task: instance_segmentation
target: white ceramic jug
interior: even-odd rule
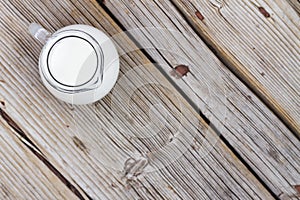
[[[57,98],[72,104],[88,104],[96,101],[108,94],[113,87],[117,80],[119,72],[119,57],[116,49],[112,41],[101,31],[93,27],[86,25],[73,25],[67,26],[51,34],[38,24],[32,23],[29,27],[29,33],[45,45],[44,46],[39,58],[39,69],[42,81],[49,91]]]

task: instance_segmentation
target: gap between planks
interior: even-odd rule
[[[263,21],[256,27],[262,26],[263,30],[272,30],[261,34],[271,35],[267,38],[280,36],[273,36],[270,32],[276,33],[278,27],[274,25],[277,21],[280,26],[280,17],[284,17],[283,21],[288,23],[279,28],[285,28],[290,36],[286,37],[295,38],[292,31],[297,35],[297,26],[300,22],[299,16],[295,15],[289,5],[284,1],[269,2],[268,0],[258,2],[254,1],[247,5],[243,1],[239,1],[245,9],[243,11],[244,17],[239,16],[233,17],[241,7],[234,7],[233,3],[224,0],[218,1],[212,0],[210,6],[206,3],[200,4],[195,1],[173,0],[171,1],[186,20],[212,51],[216,53],[217,57],[243,82],[277,115],[296,136],[300,139],[299,95],[296,89],[291,88],[291,85],[297,86],[297,81],[292,82],[291,78],[288,74],[293,74],[293,80],[299,80],[300,76],[300,71],[296,69],[299,64],[299,52],[292,50],[299,48],[299,37],[295,40],[287,38],[284,44],[287,48],[289,42],[292,41],[291,49],[281,48],[279,54],[274,54],[276,47],[272,48],[268,48],[267,44],[263,44],[264,50],[268,56],[273,53],[274,57],[284,57],[284,61],[280,60],[276,64],[277,60],[272,63],[269,58],[268,63],[264,61],[269,57],[262,55],[253,55],[254,49],[246,51],[244,48],[248,48],[252,45],[258,49],[258,45],[250,39],[247,44],[236,43],[231,46],[227,43],[223,45],[223,41],[235,41],[235,38],[242,38],[241,35],[245,33],[242,26],[238,27],[240,31],[229,23],[229,19],[234,25],[252,22],[248,19],[253,18],[258,21]],[[272,12],[272,16],[268,17],[269,21],[276,17],[276,21],[270,23],[260,17],[261,14],[254,10],[247,10],[247,6],[257,9],[263,5],[266,6],[266,9]],[[271,74],[270,70],[262,73],[264,64],[267,67],[276,67],[276,69],[284,69],[281,75]],[[233,31],[230,36],[224,35],[214,36],[214,32],[218,27],[222,27],[224,32],[229,31]],[[201,22],[194,13],[199,9],[206,14],[211,19],[205,19]],[[287,62],[290,54],[297,58],[296,63],[291,63]],[[213,9],[218,10],[219,14],[218,19],[212,20],[216,13],[210,13]],[[249,62],[237,53],[242,53],[253,60]],[[259,37],[255,40],[263,43],[267,42],[265,37]],[[282,15],[281,10],[286,11],[286,16],[275,16]],[[236,46],[241,48],[240,52],[234,48]],[[250,17],[249,11],[255,13]],[[239,22],[238,18],[245,19]],[[299,2],[293,2],[299,6]],[[252,35],[258,35],[258,33],[253,33]],[[288,63],[286,66],[281,63]],[[226,13],[226,17],[223,17],[224,13]],[[253,28],[252,23],[251,26],[251,32]],[[222,9],[223,14],[219,13]],[[229,3],[231,7],[227,8]],[[257,32],[261,31],[257,28]]]
[[[81,200],[88,199],[93,199],[87,195],[80,187],[78,190],[78,185],[75,186],[65,177],[53,166],[34,143],[29,139],[24,131],[18,126],[16,122],[15,123],[9,115],[1,108],[0,109],[0,115],[5,122],[7,123],[14,133],[14,134],[20,141],[24,146],[26,148],[50,170],[61,182],[62,183]]]
[[[68,167],[71,172],[73,167],[78,168],[78,164],[73,161],[74,160],[80,162],[80,158],[76,157],[78,149],[76,152],[71,151],[72,155],[67,155],[65,150],[59,146],[61,145],[67,148],[68,141],[70,136],[70,130],[68,131],[63,130],[62,126],[65,124],[59,124],[56,120],[63,116],[67,118],[69,113],[63,109],[66,105],[62,103],[59,103],[51,96],[47,102],[51,105],[51,108],[47,107],[38,107],[34,104],[29,104],[34,108],[28,107],[29,111],[24,109],[21,105],[20,102],[26,103],[29,97],[34,97],[30,99],[39,105],[45,105],[42,103],[44,99],[43,95],[50,95],[44,91],[40,90],[41,84],[37,82],[36,83],[39,87],[35,91],[36,93],[27,94],[30,90],[25,89],[20,82],[22,82],[23,75],[30,76],[33,76],[32,79],[37,80],[36,76],[29,73],[25,70],[17,76],[15,78],[21,74],[22,78],[18,79],[20,81],[19,84],[15,82],[16,80],[8,78],[14,70],[23,70],[22,68],[16,69],[9,68],[10,64],[5,63],[6,69],[8,73],[5,74],[6,82],[9,83],[6,87],[9,91],[4,90],[4,93],[7,95],[4,97],[10,100],[7,104],[6,111],[10,113],[17,119],[19,123],[22,122],[22,125],[29,129],[28,134],[30,134],[37,145],[38,143],[40,148],[48,157],[52,157],[52,160],[59,159],[56,162],[58,166],[65,166],[59,162],[60,158],[55,156],[57,149],[59,149],[60,156],[66,157],[70,156],[73,158],[66,158],[71,165],[72,163],[72,168]],[[197,168],[198,168],[201,167],[200,162],[202,162],[197,154],[193,153],[191,157],[184,158],[184,163],[190,167],[188,172],[182,173],[187,169],[182,166],[181,167],[182,163],[176,163],[171,167],[169,167],[170,173],[167,169],[164,173],[169,174],[174,171],[173,175],[177,180],[173,182],[168,181],[160,183],[159,182],[155,183],[155,177],[152,181],[150,177],[146,178],[149,180],[142,184],[150,185],[154,183],[157,184],[145,189],[145,190],[149,190],[153,196],[157,195],[171,195],[164,191],[160,184],[178,184],[180,183],[184,185],[177,185],[178,188],[184,188],[180,190],[180,195],[184,195],[187,197],[195,197],[196,194],[203,195],[203,197],[208,197],[209,192],[216,190],[211,186],[218,183],[211,183],[213,179],[206,180],[201,184],[205,184],[205,181],[209,182],[212,191],[209,191],[206,187],[206,190],[195,190],[195,187],[199,189],[199,188],[203,187],[196,182],[203,179],[202,173],[207,173],[202,171],[200,177],[200,172]],[[246,198],[250,198],[251,195],[258,195],[254,191],[258,187],[261,191],[259,195],[267,197],[271,198],[269,195],[260,185],[253,177],[244,167],[238,160],[234,160],[235,156],[230,154],[230,151],[226,150],[226,146],[224,144],[223,146],[218,144],[216,147],[217,151],[207,157],[211,159],[211,157],[216,160],[212,160],[217,163],[215,164],[221,165],[219,170],[214,171],[216,172],[210,171],[214,177],[215,176],[216,180],[222,179],[225,181],[226,177],[231,180],[226,180],[233,184],[237,186],[235,181],[237,181],[241,184],[244,180],[247,184],[246,188],[247,192],[243,192]],[[218,191],[211,194],[218,196],[222,195],[223,186],[226,193],[231,192],[233,196],[234,195],[238,194],[242,191],[238,191],[240,188],[231,187],[221,182],[218,185]],[[90,193],[94,196],[101,195],[101,190],[109,190],[105,187],[98,189],[99,185],[92,185],[96,183],[91,183],[90,187],[94,186],[92,190],[88,190],[88,193]],[[88,18],[91,22],[79,15],[81,17],[74,16],[79,22],[90,23],[100,27],[99,22],[93,20],[93,18]],[[137,62],[141,61],[146,61],[148,60],[141,55],[134,54],[134,56],[126,61],[130,62],[131,59],[133,59]],[[49,117],[47,120],[51,120],[51,123],[44,124],[40,118],[41,113]],[[23,57],[21,60],[13,60],[5,61],[16,65],[21,66],[23,61]],[[188,159],[194,159],[196,158],[197,169],[188,162]],[[204,162],[206,162],[207,170],[211,170],[214,166],[208,163],[211,161],[209,159]],[[85,182],[80,182],[80,177],[79,179],[77,173],[73,179],[79,180],[80,184],[87,187]],[[15,91],[19,91],[17,100],[12,96],[15,96],[9,93]],[[111,181],[111,176],[109,173],[106,178],[107,180],[103,180],[103,184],[107,184],[107,181]],[[134,188],[138,195],[145,195],[145,191],[139,191],[138,188]],[[118,194],[116,190],[114,195],[111,189],[109,192],[107,191],[107,195],[112,195],[114,198]],[[66,143],[59,143],[62,141],[53,141],[53,137],[58,137]],[[87,115],[91,113],[91,109],[87,108],[82,110],[85,111]],[[77,4],[81,10],[81,12],[88,12],[79,4]],[[34,65],[33,59],[31,58],[30,62],[26,62],[27,65]],[[109,124],[110,124],[109,119],[108,120],[100,116],[102,120]],[[94,163],[90,161],[86,157],[84,161],[90,164]],[[65,3],[67,8],[73,7],[67,2],[62,2]],[[22,55],[24,55],[24,49],[20,48],[18,52],[22,52]],[[98,14],[99,19],[104,25],[106,21],[100,20],[101,15]],[[33,47],[33,52],[37,52],[38,47]],[[45,144],[41,138],[46,137],[47,141]],[[57,134],[57,128],[62,128],[61,132]],[[222,165],[219,161],[219,159],[222,159],[222,155],[226,160],[222,160]],[[93,180],[94,182],[96,178],[92,176],[88,178]],[[7,54],[13,56],[10,51],[6,51]],[[22,88],[21,92],[16,88],[17,86]],[[16,110],[13,106],[18,106],[20,110]],[[51,16],[51,12],[47,13],[42,13],[50,16]],[[50,149],[54,148],[53,151],[47,151],[48,147]],[[89,5],[90,10],[96,9]],[[102,102],[103,107],[109,106]],[[230,167],[222,166],[227,163]],[[37,132],[44,133],[40,135],[35,133]],[[151,73],[155,72],[155,68],[153,68]],[[52,113],[51,111],[53,108],[56,112]],[[118,191],[120,195],[124,195],[122,192]],[[61,26],[60,23],[57,22],[57,26]],[[33,117],[37,121],[29,119]],[[54,146],[48,146],[48,142]],[[246,172],[247,176],[241,175]],[[96,11],[102,10],[99,7]],[[238,167],[234,168],[237,162]],[[111,28],[111,24],[106,26]],[[189,156],[193,152],[188,152]],[[230,194],[224,193],[224,195],[232,195]],[[219,156],[218,158],[214,158],[214,156]],[[29,83],[23,82],[24,85]],[[87,123],[90,121],[86,120],[85,123]],[[60,117],[56,118],[58,114]],[[27,86],[32,87],[30,84]],[[87,16],[90,13],[86,13]],[[111,20],[110,23],[114,23]],[[97,173],[97,179],[99,176]],[[117,133],[119,132],[114,129]],[[57,18],[54,17],[53,20]],[[157,74],[159,78],[160,75]],[[111,125],[112,127],[116,125]],[[95,167],[100,167],[96,165]],[[102,168],[98,170],[103,170]],[[213,175],[216,173],[218,175]],[[30,12],[31,14],[34,12]],[[222,151],[226,151],[225,153]],[[207,165],[211,165],[208,167]],[[253,181],[253,183],[249,183]],[[67,165],[68,163],[64,164]],[[96,164],[100,165],[99,163]],[[99,192],[100,194],[96,193]],[[20,37],[20,35],[17,36]],[[5,58],[8,59],[8,57]],[[51,113],[51,115],[48,114]],[[168,177],[165,178],[168,179]]]
[[[119,20],[123,27],[124,27],[128,30],[143,27],[159,26],[160,27],[166,27],[173,29],[177,29],[187,35],[190,40],[199,47],[199,54],[206,50],[205,49],[204,45],[199,42],[194,40],[191,28],[187,26],[184,22],[176,24],[178,20],[182,20],[170,4],[166,2],[160,2],[156,1],[152,2],[140,1],[131,1],[128,3],[124,3],[124,1],[106,1],[103,6],[107,7],[114,17]],[[272,113],[255,97],[254,97],[234,79],[235,80],[227,80],[231,83],[227,85],[232,88],[231,84],[238,88],[236,95],[240,97],[241,93],[246,99],[246,103],[240,103],[240,101],[236,99],[234,101],[230,100],[230,104],[236,108],[236,112],[242,114],[237,118],[244,118],[247,120],[255,120],[254,124],[250,121],[251,126],[257,126],[254,130],[252,129],[250,133],[246,131],[245,127],[249,127],[249,122],[241,126],[241,128],[235,127],[231,127],[231,131],[236,132],[236,136],[241,134],[239,132],[243,131],[243,133],[252,134],[255,138],[258,135],[266,133],[266,121],[271,120],[269,125],[267,129],[272,129],[272,132],[280,132],[280,134],[274,138],[274,141],[268,141],[267,137],[262,136],[262,140],[266,140],[268,144],[266,147],[259,147],[259,149],[274,148],[274,143],[276,143],[278,147],[285,149],[290,145],[284,147],[278,144],[277,139],[287,134],[285,131],[279,131],[275,124],[281,123],[277,117],[274,118]],[[278,178],[271,175],[265,176],[265,173],[273,170],[268,169],[264,172],[259,172],[263,169],[258,167],[252,163],[257,163],[258,160],[262,159],[265,164],[266,160],[261,158],[264,157],[269,161],[269,156],[262,153],[258,153],[258,158],[248,157],[245,158],[245,149],[240,148],[241,145],[246,145],[243,147],[253,152],[252,141],[244,139],[242,144],[238,145],[236,141],[227,134],[226,137],[234,147],[245,159],[258,174],[276,191],[276,187],[282,188],[281,184],[282,184],[281,178],[275,181]],[[147,46],[147,39],[154,43],[153,49],[162,46],[163,41],[156,38],[163,38],[163,36],[151,37],[151,32],[144,33],[140,34],[135,34],[131,37],[136,39],[141,47]],[[151,57],[158,62],[168,62],[167,65],[172,65],[168,67],[176,66],[176,62],[171,62],[172,60],[176,60],[176,58],[170,56],[157,48],[158,54],[154,51],[148,51]],[[298,181],[292,180],[295,174],[297,177],[300,173],[296,170],[290,178],[291,182],[290,186],[283,186],[286,187],[290,187],[291,196],[297,193],[292,186]],[[299,148],[299,142],[289,130],[288,137],[291,137],[288,143],[294,144],[297,149]],[[297,169],[299,165],[299,160],[296,155],[294,158],[289,158],[291,163]],[[179,86],[186,94],[190,94],[193,96],[184,86],[184,82],[179,81]],[[237,116],[231,116],[234,118],[229,122],[232,124],[237,123],[239,127],[241,123],[236,121]],[[188,80],[186,84],[191,84],[192,80],[191,76],[187,76],[184,80]],[[249,100],[255,106],[247,108],[245,105]],[[289,156],[290,151],[282,151],[283,156]],[[281,170],[282,178],[285,179],[285,170]],[[266,118],[262,120],[258,113],[263,114]],[[163,69],[166,75],[170,69],[166,68]],[[268,180],[271,176],[275,182]],[[197,61],[196,63],[198,66],[202,63]],[[172,15],[167,17],[162,15],[162,13],[166,15]],[[225,78],[232,79],[231,75]],[[279,126],[282,128],[286,129],[286,126]],[[204,52],[202,57],[207,57]],[[262,141],[257,141],[260,146]],[[187,49],[191,49],[189,45],[187,45]],[[279,191],[275,193],[282,195]],[[171,43],[178,43],[171,40]],[[276,119],[276,123],[271,121]],[[278,169],[275,165],[273,169]],[[216,67],[209,66],[209,68],[214,68]],[[174,25],[172,24],[172,20],[174,20]],[[273,175],[277,176],[277,172]],[[162,9],[161,14],[159,9]],[[254,113],[254,116],[249,113]],[[196,69],[192,69],[193,72]],[[242,97],[237,98],[243,99]],[[251,147],[247,146],[250,144]]]
[[[0,179],[0,199],[55,199],[59,199],[76,198],[73,192],[69,190],[70,186],[60,181],[62,179],[56,175],[50,167],[42,162],[33,146],[28,142],[28,138],[24,139],[24,134],[19,135],[18,133],[21,129],[16,130],[16,124],[8,117],[4,111],[0,108],[0,132],[1,130],[0,143],[1,165],[0,170],[1,174]]]

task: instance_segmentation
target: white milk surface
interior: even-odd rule
[[[49,70],[52,75],[56,80],[62,84],[70,86],[78,86],[83,84],[89,81],[93,76],[97,68],[97,57],[96,53],[91,44],[81,38],[75,37],[70,36],[59,41],[53,46],[49,54],[48,63]]]

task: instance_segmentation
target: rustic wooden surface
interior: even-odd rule
[[[265,0],[251,1],[247,0],[235,1],[220,0],[198,1],[194,0],[190,1],[178,0],[174,0],[174,2],[197,30],[198,33],[204,37],[207,42],[216,49],[221,49],[218,52],[232,70],[236,72],[288,125],[291,128],[300,136],[300,99],[299,95],[300,91],[299,85],[300,75],[299,65],[300,61],[299,51],[300,47],[300,20],[299,16],[286,1],[278,0]],[[205,18],[201,23],[195,14],[196,9],[200,11]],[[299,2],[293,2],[293,5],[300,3]]]
[[[26,145],[19,140],[17,135],[10,128],[5,121],[1,117],[0,122],[0,153],[1,157],[0,180],[0,199],[55,199],[61,199],[74,198],[76,197],[48,168],[28,149]]]
[[[227,109],[226,116],[225,127],[219,126],[226,139],[277,195],[285,193],[291,195],[296,195],[292,185],[297,184],[299,177],[299,156],[297,156],[299,149],[299,144],[297,138],[293,136],[293,133],[286,129],[279,119],[273,115],[271,111],[248,89],[231,73],[227,70],[222,65],[189,26],[171,3],[159,1],[142,1],[134,0],[129,3],[125,1],[108,1],[104,3],[113,14],[125,27],[129,31],[142,47],[148,47],[150,42],[154,47],[146,51],[159,63],[164,63],[162,70],[168,73],[172,67],[179,63],[190,64],[191,74],[179,81],[175,79],[175,82],[182,90],[194,103],[204,101],[209,107],[214,102],[219,102],[216,104],[224,104],[221,109]],[[139,32],[134,30],[140,27],[153,27],[151,26],[166,28],[177,31],[185,35],[185,38],[179,40],[175,37],[164,38],[164,34],[148,31]],[[295,156],[289,157],[284,163],[291,163],[290,168],[277,159],[274,152],[282,152],[282,155],[287,155],[284,152],[294,145]],[[213,122],[217,122],[222,119],[223,113],[212,108],[212,112],[203,113]],[[198,88],[204,85],[208,85],[210,90],[218,95],[212,95],[205,99],[205,92]],[[218,94],[222,94],[224,90],[227,97],[226,102],[220,102]],[[197,54],[185,55],[184,52],[195,52],[196,50]],[[291,168],[293,172],[289,175],[287,173]],[[172,47],[168,44],[177,44]],[[291,70],[297,69],[297,67],[293,67]],[[296,72],[294,76],[300,76]],[[277,170],[281,171],[279,176]],[[281,181],[285,179],[286,183]],[[178,55],[182,55],[178,59]],[[214,115],[218,119],[214,119]],[[279,129],[278,124],[281,124]],[[277,144],[275,148],[274,143]]]
[[[300,14],[300,4],[298,0],[288,0],[289,4],[293,7],[298,14],[299,16]]]
[[[27,0],[23,2],[15,1],[0,2],[1,52],[0,56],[1,144],[1,184],[0,197],[8,199],[97,199],[271,199],[296,199],[298,195],[294,185],[299,185],[300,147],[299,141],[279,118],[220,62],[185,21],[172,4],[168,2],[141,2],[105,1],[104,11],[95,1],[82,2],[75,1],[52,2]],[[38,57],[41,47],[27,32],[27,25],[33,21],[38,22],[48,29],[53,31],[70,24],[82,23],[92,25],[113,36],[120,52],[133,51],[121,57],[121,73],[119,81],[115,88],[118,93],[113,93],[95,104],[86,106],[71,106],[57,100],[45,89],[40,80],[37,67]],[[141,34],[133,35],[141,44],[149,47],[149,40],[155,47],[168,48],[171,52],[176,50],[184,57],[177,59],[171,54],[152,48],[145,51],[150,55],[144,55],[126,34],[118,34],[123,31],[109,15],[113,15],[127,29],[149,26],[167,27],[181,32],[194,46],[187,42],[165,47],[165,43],[175,44],[175,39],[159,37],[148,32]],[[190,67],[191,73],[181,79],[175,79],[169,73],[172,67],[185,62],[195,64]],[[141,174],[137,176],[133,168],[126,168],[126,161],[131,157],[136,160],[135,166],[141,165]],[[164,117],[168,125],[155,138],[143,138],[148,134],[155,133]],[[215,130],[209,129],[206,121],[194,110],[206,108],[202,113],[216,126]],[[168,145],[166,154],[162,156],[154,151]],[[146,80],[150,83],[136,89],[132,95],[129,91]],[[147,129],[140,127],[149,123],[150,119],[156,122]],[[124,109],[124,98],[130,99],[128,110]],[[148,60],[152,59],[163,65],[157,67]],[[191,59],[188,54],[196,51],[198,55]],[[162,107],[168,110],[171,115],[164,115]],[[226,120],[222,114],[218,108],[225,109]],[[179,158],[170,164],[169,160],[174,156]],[[138,70],[131,71],[137,66],[143,66]],[[210,87],[200,87],[199,82]],[[140,134],[137,139],[132,133]],[[209,89],[210,94],[208,99],[206,93]],[[193,140],[196,135],[200,142]],[[222,77],[219,82],[214,79]],[[146,159],[148,164],[142,165]],[[218,132],[222,134],[219,139]],[[166,167],[160,166],[167,163]]]

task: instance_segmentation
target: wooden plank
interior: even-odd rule
[[[300,145],[298,140],[272,112],[242,83],[220,62],[197,35],[174,6],[170,2],[160,1],[142,1],[134,0],[129,3],[126,1],[105,1],[104,4],[127,30],[133,30],[128,32],[149,54],[156,62],[161,64],[160,69],[168,75],[172,68],[180,64],[188,65],[191,73],[181,79],[176,79],[171,77],[175,83],[186,95],[204,114],[212,123],[217,125],[217,127],[229,143],[257,174],[271,189],[274,193],[282,198],[286,195],[298,195],[293,186],[299,182],[299,158],[298,154]],[[154,28],[142,29],[142,27],[159,27],[162,29],[168,29],[173,31],[158,31]],[[222,99],[222,95],[226,96],[226,100]]]
[[[80,106],[73,107],[57,100],[49,94],[41,83],[36,66],[38,62],[38,57],[41,47],[26,31],[29,22],[37,21],[52,31],[67,25],[75,23],[90,24],[112,35],[122,31],[96,2],[83,4],[79,1],[50,2],[36,1],[14,1],[12,2],[1,2],[1,43],[2,47],[1,52],[1,98],[5,105],[2,109],[26,132],[27,136],[59,171],[90,198],[95,199],[182,199],[237,198],[250,199],[254,198],[269,199],[273,198],[270,194],[262,185],[228,148],[222,141],[218,141],[218,136],[213,130],[207,132],[207,125],[180,95],[176,90],[145,56],[139,50],[122,56],[121,65],[122,77],[124,81],[117,85],[119,93],[111,95],[94,105]],[[157,137],[148,138],[140,132],[141,139],[128,133],[138,133],[139,128],[142,124],[146,124],[149,110],[148,106],[159,102],[163,108],[173,113],[166,118],[168,125]],[[129,113],[121,108],[126,104],[120,100],[129,96],[128,90],[144,80],[148,80],[152,83],[135,90],[130,109],[134,118],[126,119],[121,116]],[[138,48],[126,37],[118,37],[116,42],[120,51]],[[173,145],[172,151],[160,156],[153,150],[158,149],[168,141]],[[164,116],[160,109],[155,107],[151,109],[153,121],[158,119],[154,117]],[[204,144],[193,148],[189,145],[196,145],[191,134],[197,134]],[[169,166],[156,170],[164,160]],[[140,70],[132,70],[133,66],[137,66],[144,64]],[[171,163],[167,161],[174,156],[179,159]],[[159,124],[155,124],[148,131],[155,130]],[[182,134],[172,136],[180,128]],[[201,150],[202,146],[209,149],[204,156],[205,149]],[[180,106],[185,109],[180,110]],[[148,160],[148,164],[143,162]],[[204,135],[205,131],[209,134]]]
[[[289,3],[295,10],[298,14],[299,16],[300,14],[300,2],[297,0],[287,0],[288,3],[289,1]]]
[[[0,161],[0,199],[4,200],[9,199],[75,199],[76,197],[38,158],[21,142],[5,121],[1,117],[0,122]]]
[[[264,0],[250,1],[246,0],[240,1],[222,0],[198,1],[172,0],[184,14],[200,35],[204,37],[207,43],[214,47],[232,70],[236,72],[281,118],[295,132],[300,136],[300,90],[299,86],[300,74],[300,70],[299,66],[300,60],[300,18],[287,1],[277,0]],[[195,14],[195,10],[199,10],[206,19],[201,22]]]

